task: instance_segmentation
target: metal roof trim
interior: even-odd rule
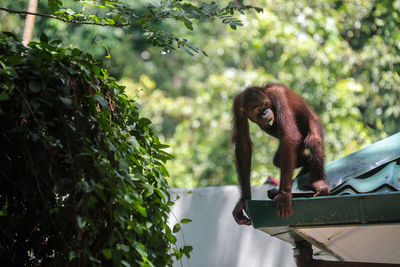
[[[293,204],[294,214],[290,217],[286,219],[282,219],[276,215],[275,205],[273,200],[251,200],[247,201],[247,212],[252,220],[254,228],[272,228],[286,226],[290,227],[303,226],[342,225],[357,224],[394,223],[400,223],[400,210],[397,203],[400,203],[400,192],[392,192],[388,193],[375,193],[351,195],[330,196],[306,198],[297,198],[293,199]]]

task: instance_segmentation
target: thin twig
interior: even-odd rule
[[[131,23],[119,24],[108,24],[92,22],[79,21],[75,20],[70,20],[58,17],[54,15],[46,14],[35,13],[31,12],[14,10],[9,9],[1,7],[0,8],[0,9],[9,13],[14,13],[24,15],[34,15],[49,18],[56,19],[64,22],[71,23],[80,24],[84,24],[100,26],[101,26],[122,27],[131,25],[129,24]]]

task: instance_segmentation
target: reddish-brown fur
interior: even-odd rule
[[[233,211],[233,215],[238,224],[251,225],[250,220],[243,214],[244,202],[251,198],[250,185],[251,160],[252,152],[252,142],[250,136],[248,119],[259,125],[261,129],[270,135],[279,139],[280,143],[272,162],[281,170],[281,175],[279,191],[274,200],[277,206],[277,215],[283,218],[287,218],[293,214],[291,191],[291,186],[294,169],[302,166],[299,176],[310,171],[311,181],[310,187],[315,191],[315,195],[329,195],[329,189],[325,180],[324,167],[323,129],[318,117],[300,96],[282,84],[268,84],[263,87],[249,87],[235,97],[233,108],[234,115],[232,136],[235,147],[236,166],[239,184],[241,188],[241,197]]]

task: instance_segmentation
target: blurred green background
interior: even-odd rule
[[[400,1],[390,1],[270,0],[244,1],[244,3],[264,8],[264,13],[250,12],[240,17],[244,25],[235,31],[219,23],[200,22],[194,25],[195,31],[189,31],[180,23],[173,21],[163,22],[162,27],[187,39],[194,45],[207,52],[208,57],[198,54],[192,56],[179,49],[163,55],[160,49],[151,46],[143,36],[139,28],[131,27],[127,33],[120,29],[69,24],[54,20],[36,17],[34,40],[38,39],[42,31],[52,40],[58,39],[63,41],[63,45],[76,47],[94,54],[97,58],[105,58],[110,71],[126,88],[126,93],[141,105],[142,113],[153,121],[153,127],[162,141],[171,146],[168,150],[175,158],[166,164],[170,174],[170,186],[175,187],[192,187],[214,185],[237,184],[230,141],[232,116],[231,109],[233,96],[247,86],[278,82],[285,84],[304,97],[313,109],[320,115],[325,131],[325,142],[326,163],[334,160],[399,131],[400,107]],[[272,158],[278,144],[277,140],[267,136],[253,125],[251,129],[255,152],[253,156],[252,184],[262,184],[269,175],[279,178],[279,172],[272,164]],[[10,31],[22,37],[24,16],[0,12],[0,31]],[[16,0],[3,0],[0,6],[20,10],[27,10],[28,1]],[[49,13],[46,3],[39,3],[38,13]],[[147,2],[143,0],[132,3],[139,9]],[[217,0],[222,6],[230,1]]]

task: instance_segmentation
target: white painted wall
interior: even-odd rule
[[[276,238],[271,237],[265,233],[248,226],[240,226],[236,224],[231,214],[233,208],[239,198],[239,191],[237,186],[223,186],[219,187],[208,187],[189,189],[171,189],[171,198],[174,202],[178,194],[180,197],[172,208],[172,212],[168,221],[172,225],[183,218],[188,218],[193,219],[191,223],[183,225],[183,232],[178,233],[178,246],[183,246],[183,239],[185,240],[185,244],[193,246],[193,252],[189,261],[185,258],[180,262],[176,262],[174,266],[197,267],[296,267],[293,257],[292,246]],[[267,199],[267,186],[252,187],[252,199]],[[189,190],[193,193],[187,193]]]

